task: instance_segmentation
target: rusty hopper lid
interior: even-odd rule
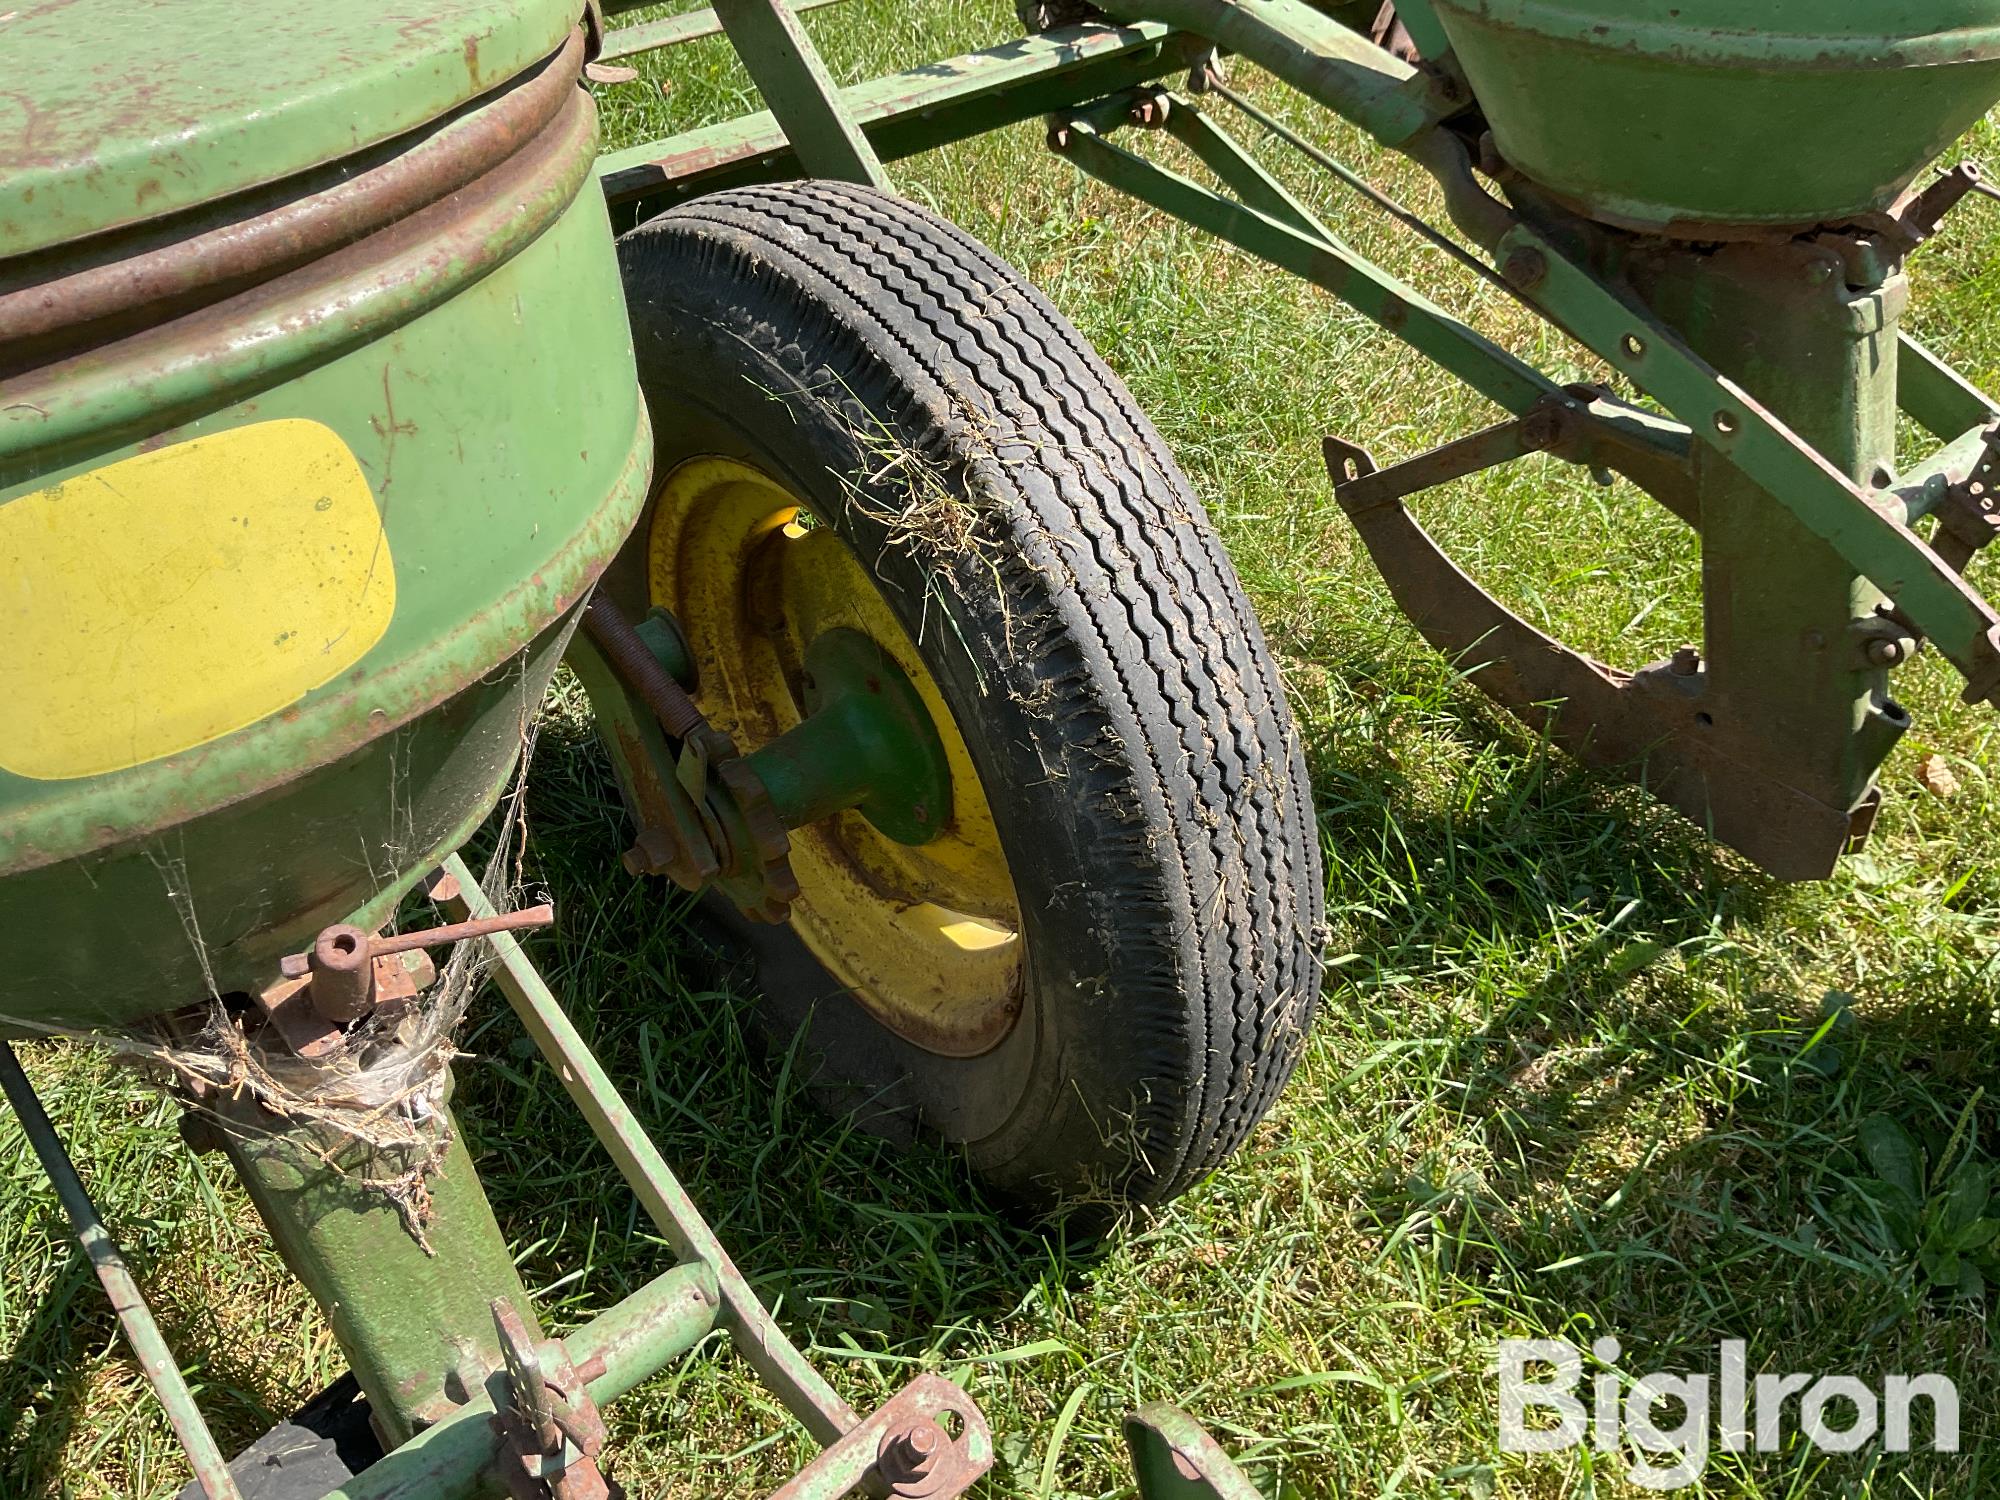
[[[249,7],[230,0],[0,0],[0,259],[167,215],[319,166],[423,125],[549,56],[578,22],[582,0],[336,0],[275,0]]]

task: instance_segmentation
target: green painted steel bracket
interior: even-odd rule
[[[793,9],[782,0],[716,0],[713,7],[732,44],[809,175],[856,182],[887,190],[890,180]]]
[[[687,890],[698,889],[721,874],[720,864],[693,796],[676,778],[676,748],[669,743],[656,716],[621,679],[585,630],[578,630],[569,643],[566,660],[585,690],[599,734],[606,744],[624,802],[638,826],[640,842],[628,857],[639,858],[647,854],[648,830],[663,830],[669,835],[660,847],[670,852],[669,862],[656,868]]]
[[[1518,415],[1560,390],[1555,383],[1413,289],[1336,240],[1324,240],[1257,209],[1235,201],[1107,141],[1086,123],[1075,121],[1058,133],[1057,150],[1091,176],[1325,289],[1412,346],[1505,409]]]
[[[514,936],[502,932],[490,938],[498,963],[491,976],[591,1127],[654,1224],[683,1261],[697,1261],[714,1271],[720,1301],[719,1322],[729,1330],[737,1350],[816,1440],[829,1445],[862,1420],[784,1335],[731,1259]],[[458,884],[462,912],[479,918],[494,915],[496,911],[459,855],[446,858],[442,867]]]
[[[1719,374],[1654,317],[1623,300],[1529,227],[1517,226],[1496,247],[1496,256],[1526,297],[1584,345],[1685,421],[1700,440],[1766,491],[1891,599],[1966,678],[1965,701],[1973,704],[2000,696],[2000,615],[1937,554],[1734,382]]]
[[[1126,1415],[1123,1432],[1132,1460],[1140,1500],[1263,1500],[1259,1492],[1241,1472],[1213,1437],[1188,1414],[1167,1403],[1151,1403]]]
[[[1158,23],[1126,27],[1074,26],[941,60],[841,90],[841,102],[884,162],[897,160],[1073,105],[1078,97],[1094,98],[1189,68],[1207,45]],[[728,187],[798,177],[802,164],[773,115],[768,111],[601,156],[597,168],[601,187],[613,205],[657,198],[668,202]]]
[[[2000,416],[2000,406],[1947,363],[1907,333],[1899,334],[1897,376],[1897,401],[1902,410],[1939,440],[1950,442],[1958,434]]]
[[[1386,146],[1399,147],[1470,102],[1451,79],[1419,71],[1302,0],[1259,0],[1253,5],[1231,0],[1096,0],[1099,8],[1125,21],[1160,21],[1241,54],[1312,99],[1361,127]]]

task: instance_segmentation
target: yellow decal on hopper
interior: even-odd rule
[[[142,453],[0,505],[0,769],[34,779],[70,779],[132,767],[213,740],[285,708],[356,662],[383,636],[395,609],[392,559],[368,481],[342,439],[318,421],[287,419],[255,424]]]

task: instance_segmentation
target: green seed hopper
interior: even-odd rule
[[[992,1463],[991,1434],[964,1390],[920,1378],[870,1415],[849,1408],[763,1309],[529,960],[522,936],[556,917],[485,891],[460,853],[508,790],[558,659],[587,688],[632,830],[625,871],[709,894],[762,968],[772,1032],[814,1062],[823,1087],[962,1146],[973,1169],[1016,1198],[1166,1201],[1227,1158],[1282,1087],[1315,1012],[1321,877],[1309,793],[1275,665],[1187,481],[1116,378],[1032,286],[953,226],[893,195],[886,161],[1027,120],[1075,167],[1341,298],[1498,408],[1495,424],[1395,465],[1330,435],[1333,491],[1412,622],[1484,690],[1580,759],[1641,782],[1781,878],[1820,878],[1869,831],[1881,762],[1912,722],[1890,687],[1927,642],[1980,702],[2000,696],[2000,618],[1964,574],[1995,531],[2000,407],[1900,330],[1927,239],[1982,181],[1974,165],[1930,166],[2000,95],[2000,0],[1405,0],[1398,6],[1235,0],[1023,4],[1026,37],[843,88],[831,83],[800,16],[829,0],[741,0],[629,25],[570,0],[264,6],[253,28],[222,4],[26,3],[0,29],[19,87],[0,101],[0,1035],[85,1037],[149,1064],[186,1108],[190,1144],[224,1152],[336,1335],[354,1378],[228,1465],[11,1051],[0,1076],[210,1496],[608,1495],[606,1404],[720,1327],[825,1450],[783,1493],[956,1495]],[[1452,565],[1403,503],[1433,486],[1537,453],[1634,482],[1700,536],[1705,639],[1636,672],[1605,667],[1533,629]],[[673,1253],[653,1283],[561,1338],[542,1329],[450,1116],[450,1036],[489,971]],[[1600,384],[1561,384],[1363,257],[1258,159],[1285,146],[1565,333],[1603,368]],[[598,157],[591,91],[634,84],[633,58],[726,32],[769,110]],[[1429,224],[1231,84],[1247,63],[1404,153],[1435,177],[1450,225]],[[1252,1493],[1186,1416],[1148,1407],[1126,1429],[1150,1500]],[[1171,135],[1198,178],[1142,149]],[[1899,416],[1937,445],[1899,458]]]
[[[1978,0],[1897,0],[1876,4],[1780,0],[1748,6],[1725,0],[1635,0],[1621,5],[1578,0],[1437,0],[1436,15],[1506,162],[1585,219],[1683,239],[1733,239],[1886,213],[1917,175],[2000,98],[2000,12]]]
[[[459,4],[438,10],[428,50],[373,7],[342,8],[253,70],[151,67],[145,108],[112,115],[94,61],[116,21],[31,11],[9,23],[8,52],[38,74],[35,127],[16,117],[0,197],[0,550],[11,574],[0,690],[0,955],[10,1016],[87,1028],[127,1025],[189,996],[254,990],[329,922],[380,926],[419,877],[467,838],[493,806],[585,594],[638,515],[650,465],[648,426],[636,389],[595,389],[595,371],[631,356],[602,197],[586,191],[596,141],[591,101],[573,86],[583,44],[567,5]],[[216,47],[216,17],[201,7],[161,7],[152,48],[190,60]]]

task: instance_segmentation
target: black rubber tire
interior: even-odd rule
[[[317,1500],[348,1482],[384,1457],[371,1424],[369,1407],[352,1373],[345,1373],[289,1419],[275,1425],[230,1462],[229,1469],[243,1500]],[[207,1488],[196,1478],[180,1491],[175,1500],[208,1500]]]
[[[748,460],[786,481],[853,548],[921,647],[965,738],[993,808],[1023,913],[1027,979],[1022,1017],[1002,1044],[977,1059],[944,1059],[897,1038],[846,995],[788,930],[744,922],[781,1036],[804,1024],[820,1078],[962,1144],[982,1177],[1019,1197],[1165,1202],[1239,1147],[1291,1072],[1318,1003],[1321,869],[1307,778],[1277,672],[1239,582],[1188,483],[1124,386],[1034,286],[955,226],[900,198],[849,184],[805,182],[722,191],[627,232],[619,246],[643,390],[654,420],[660,476],[684,458],[711,453]],[[879,473],[885,432],[974,512],[981,545],[949,556],[915,541],[888,544],[881,516],[896,514],[900,491]],[[607,584],[635,606],[643,600],[643,522]]]

